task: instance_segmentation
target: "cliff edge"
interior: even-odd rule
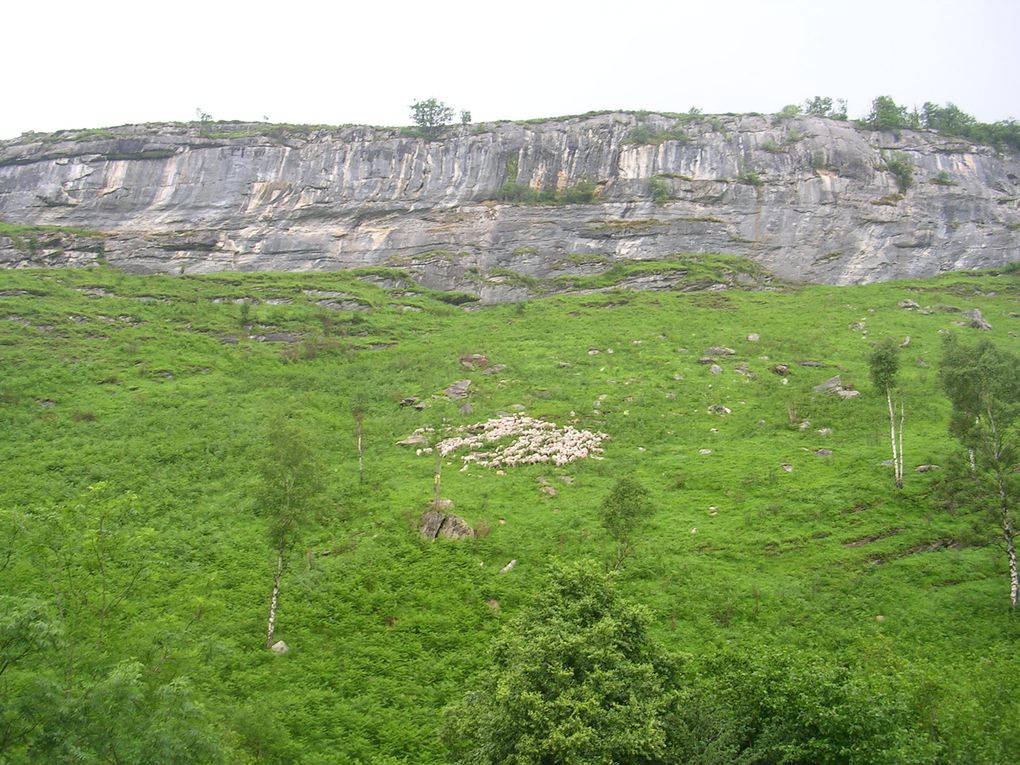
[[[660,260],[676,253],[710,252],[746,256],[786,280],[844,284],[927,276],[955,269],[996,266],[1020,259],[1020,157],[928,131],[879,132],[858,128],[854,123],[814,117],[710,116],[611,113],[524,123],[508,122],[449,127],[440,140],[428,141],[405,130],[361,127],[322,129],[235,124],[129,126],[105,130],[34,134],[0,143],[0,220],[12,225],[0,231],[0,266],[88,265],[100,259],[133,272],[192,273],[217,271],[326,270],[386,266],[405,268],[427,286],[471,291],[489,300],[513,299],[521,280],[595,274],[621,260]],[[31,235],[17,235],[18,226],[42,226]]]

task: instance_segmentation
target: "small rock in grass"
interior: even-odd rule
[[[448,515],[440,530],[439,534],[445,538],[455,540],[475,537],[475,532],[465,520],[455,515]]]
[[[967,315],[970,320],[967,326],[976,329],[984,331],[988,331],[992,329],[992,325],[983,318],[980,310],[975,308],[968,312]]]
[[[513,559],[500,569],[499,574],[505,574],[511,571],[516,567],[517,563],[517,559]]]
[[[830,456],[833,454],[832,450],[826,448],[822,448],[817,450],[814,452],[816,456]]]
[[[458,380],[447,387],[444,392],[447,397],[452,400],[461,399],[466,397],[468,393],[468,389],[471,384],[471,380]]]
[[[830,378],[821,384],[814,386],[813,390],[820,393],[825,392],[833,391],[842,387],[841,384],[841,379],[839,375]]]
[[[412,434],[412,435],[402,440],[397,442],[397,445],[406,446],[421,446],[427,444],[427,439],[425,436],[418,434]]]
[[[280,640],[273,644],[270,649],[274,654],[279,655],[284,655],[290,652],[290,648],[284,641]]]

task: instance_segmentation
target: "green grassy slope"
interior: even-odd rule
[[[95,666],[135,656],[160,677],[186,674],[240,753],[254,747],[241,719],[272,720],[282,762],[443,762],[436,731],[442,707],[461,696],[499,625],[528,602],[553,558],[609,557],[612,545],[595,521],[595,508],[619,476],[636,476],[650,491],[658,509],[621,574],[621,589],[653,611],[655,636],[668,647],[697,656],[725,645],[768,645],[845,658],[877,674],[909,678],[921,706],[961,741],[1003,739],[1001,716],[1017,718],[1017,624],[1007,616],[1005,557],[981,519],[937,510],[928,492],[935,473],[917,474],[915,466],[943,462],[954,446],[946,434],[948,405],[936,387],[941,332],[977,335],[957,309],[979,308],[994,327],[986,336],[1014,352],[1020,349],[1020,278],[1015,274],[956,274],[936,280],[850,288],[812,287],[771,292],[593,293],[466,311],[420,291],[385,291],[348,274],[216,275],[201,277],[132,277],[108,270],[0,272],[0,509],[24,527],[5,575],[10,593],[53,599],[52,559],[27,543],[57,507],[74,523],[89,486],[105,481],[111,494],[135,493],[122,569],[144,559],[144,575],[100,626],[83,619],[79,639],[93,648]],[[447,459],[442,492],[482,535],[469,541],[422,541],[414,528],[432,493],[433,458],[395,443],[419,427],[469,424],[521,406],[529,415],[609,434],[603,459],[493,471]],[[292,646],[291,654],[276,658],[262,647],[274,559],[252,500],[267,422],[280,412],[299,421],[328,467],[325,507],[302,533],[284,578],[277,636]],[[887,336],[911,341],[901,352],[901,388],[906,407],[906,489],[894,490],[884,400],[867,381],[871,343]],[[365,481],[358,483],[352,407],[364,406]],[[437,394],[457,379],[470,379],[471,415]],[[846,401],[812,389],[837,373],[862,395]],[[332,310],[314,290],[343,292],[367,310]],[[462,367],[460,357],[475,352],[506,368],[494,374]],[[710,346],[726,346],[736,353],[716,356],[721,374],[700,361]],[[1020,758],[1015,738],[987,751]],[[100,592],[102,576],[80,580],[79,592]],[[398,405],[408,395],[429,402],[423,411]],[[512,558],[519,563],[508,575],[496,573]],[[286,343],[259,340],[287,332]],[[922,310],[897,307],[909,298]]]

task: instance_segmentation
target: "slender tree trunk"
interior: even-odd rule
[[[1003,529],[1003,533],[1006,544],[1007,555],[1008,559],[1010,580],[1010,605],[1011,611],[1015,612],[1018,604],[1018,597],[1020,597],[1020,579],[1018,579],[1018,567],[1012,527],[1010,520],[1008,517],[1004,518]]]
[[[355,414],[356,434],[356,442],[358,457],[358,471],[359,483],[363,482],[363,454],[362,431],[363,415],[360,411]]]
[[[892,402],[891,393],[891,389],[887,387],[887,399],[890,421],[890,434],[894,471],[895,482],[897,488],[902,488],[902,479],[900,467],[900,459],[897,447],[897,440],[895,410]]]
[[[441,479],[443,458],[437,447],[436,449],[436,459],[434,469],[434,488],[433,507],[438,508],[441,497]]]
[[[282,550],[278,557],[276,572],[274,578],[274,584],[271,598],[267,631],[266,648],[270,648],[274,643],[277,610],[278,606],[280,583],[283,567],[283,557]]]
[[[899,461],[898,465],[899,483],[896,485],[901,489],[904,479],[904,459],[903,436],[903,429],[905,418],[905,407],[901,400],[900,409],[900,415],[898,435],[898,448],[899,446],[898,457]]]
[[[1005,482],[1005,476],[1000,472],[998,476],[998,489],[1000,504],[1000,514],[1003,537],[1005,542],[1008,562],[1010,582],[1010,603],[1011,613],[1016,611],[1020,594],[1020,582],[1014,538],[1014,532]]]

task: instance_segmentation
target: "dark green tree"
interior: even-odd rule
[[[614,566],[617,570],[633,551],[633,538],[635,533],[651,516],[655,510],[647,490],[633,478],[622,478],[617,481],[600,506],[598,512],[599,521],[616,543]]]
[[[445,126],[449,124],[454,114],[453,108],[433,98],[420,101],[416,101],[411,104],[411,119],[421,135],[428,140],[434,140],[441,135]]]
[[[879,96],[873,100],[871,112],[863,121],[866,126],[876,130],[895,130],[919,127],[920,123],[919,116],[910,112],[907,107],[898,105],[890,96]]]
[[[903,425],[905,418],[905,410],[902,400],[899,406],[899,420],[897,424],[896,409],[893,399],[893,391],[896,386],[896,378],[899,366],[898,347],[893,340],[886,338],[875,347],[869,359],[870,374],[873,383],[877,389],[884,392],[887,398],[890,426],[890,436],[896,488],[903,488]]]
[[[893,174],[896,179],[898,190],[900,194],[905,194],[913,183],[913,178],[914,166],[913,162],[907,154],[903,152],[894,152],[888,155],[883,155],[886,170]]]
[[[804,113],[808,115],[841,120],[846,120],[847,116],[846,99],[837,99],[834,106],[833,98],[829,97],[816,96],[812,98],[804,101]]]
[[[1011,611],[1017,608],[1020,589],[1015,542],[1015,515],[1020,492],[1020,358],[998,348],[986,339],[970,346],[953,335],[947,335],[944,340],[942,361],[939,374],[940,382],[952,405],[949,431],[967,451],[967,461],[953,461],[942,483],[945,496],[962,506],[990,511],[996,521],[1005,549],[1009,574]]]
[[[270,423],[264,456],[259,463],[259,484],[256,497],[256,507],[268,520],[268,533],[270,544],[277,558],[267,629],[266,647],[272,646],[274,642],[280,583],[290,548],[302,526],[312,515],[318,498],[324,487],[324,471],[311,447],[309,434],[287,418],[277,417]]]
[[[612,576],[592,561],[554,568],[550,581],[543,587],[531,607],[514,619],[493,643],[490,667],[462,702],[446,710],[444,736],[455,762],[477,765],[581,765],[627,763],[646,765],[687,761],[686,747],[704,752],[720,749],[717,737],[703,733],[695,743],[681,711],[686,697],[680,689],[678,661],[660,648],[648,635],[648,613],[618,597]],[[713,761],[707,756],[698,761],[731,762],[721,757]]]
[[[768,765],[870,765],[877,763],[922,765],[939,761],[939,745],[912,707],[910,689],[902,679],[868,671],[831,654],[820,657],[786,647],[755,645],[747,647],[726,647],[701,664],[695,682],[705,685],[719,707],[728,711],[740,751],[729,762]]]
[[[961,110],[952,103],[947,103],[943,108],[931,102],[927,102],[922,106],[921,115],[921,123],[923,127],[953,135],[966,135],[970,129],[977,122],[975,118]]]

